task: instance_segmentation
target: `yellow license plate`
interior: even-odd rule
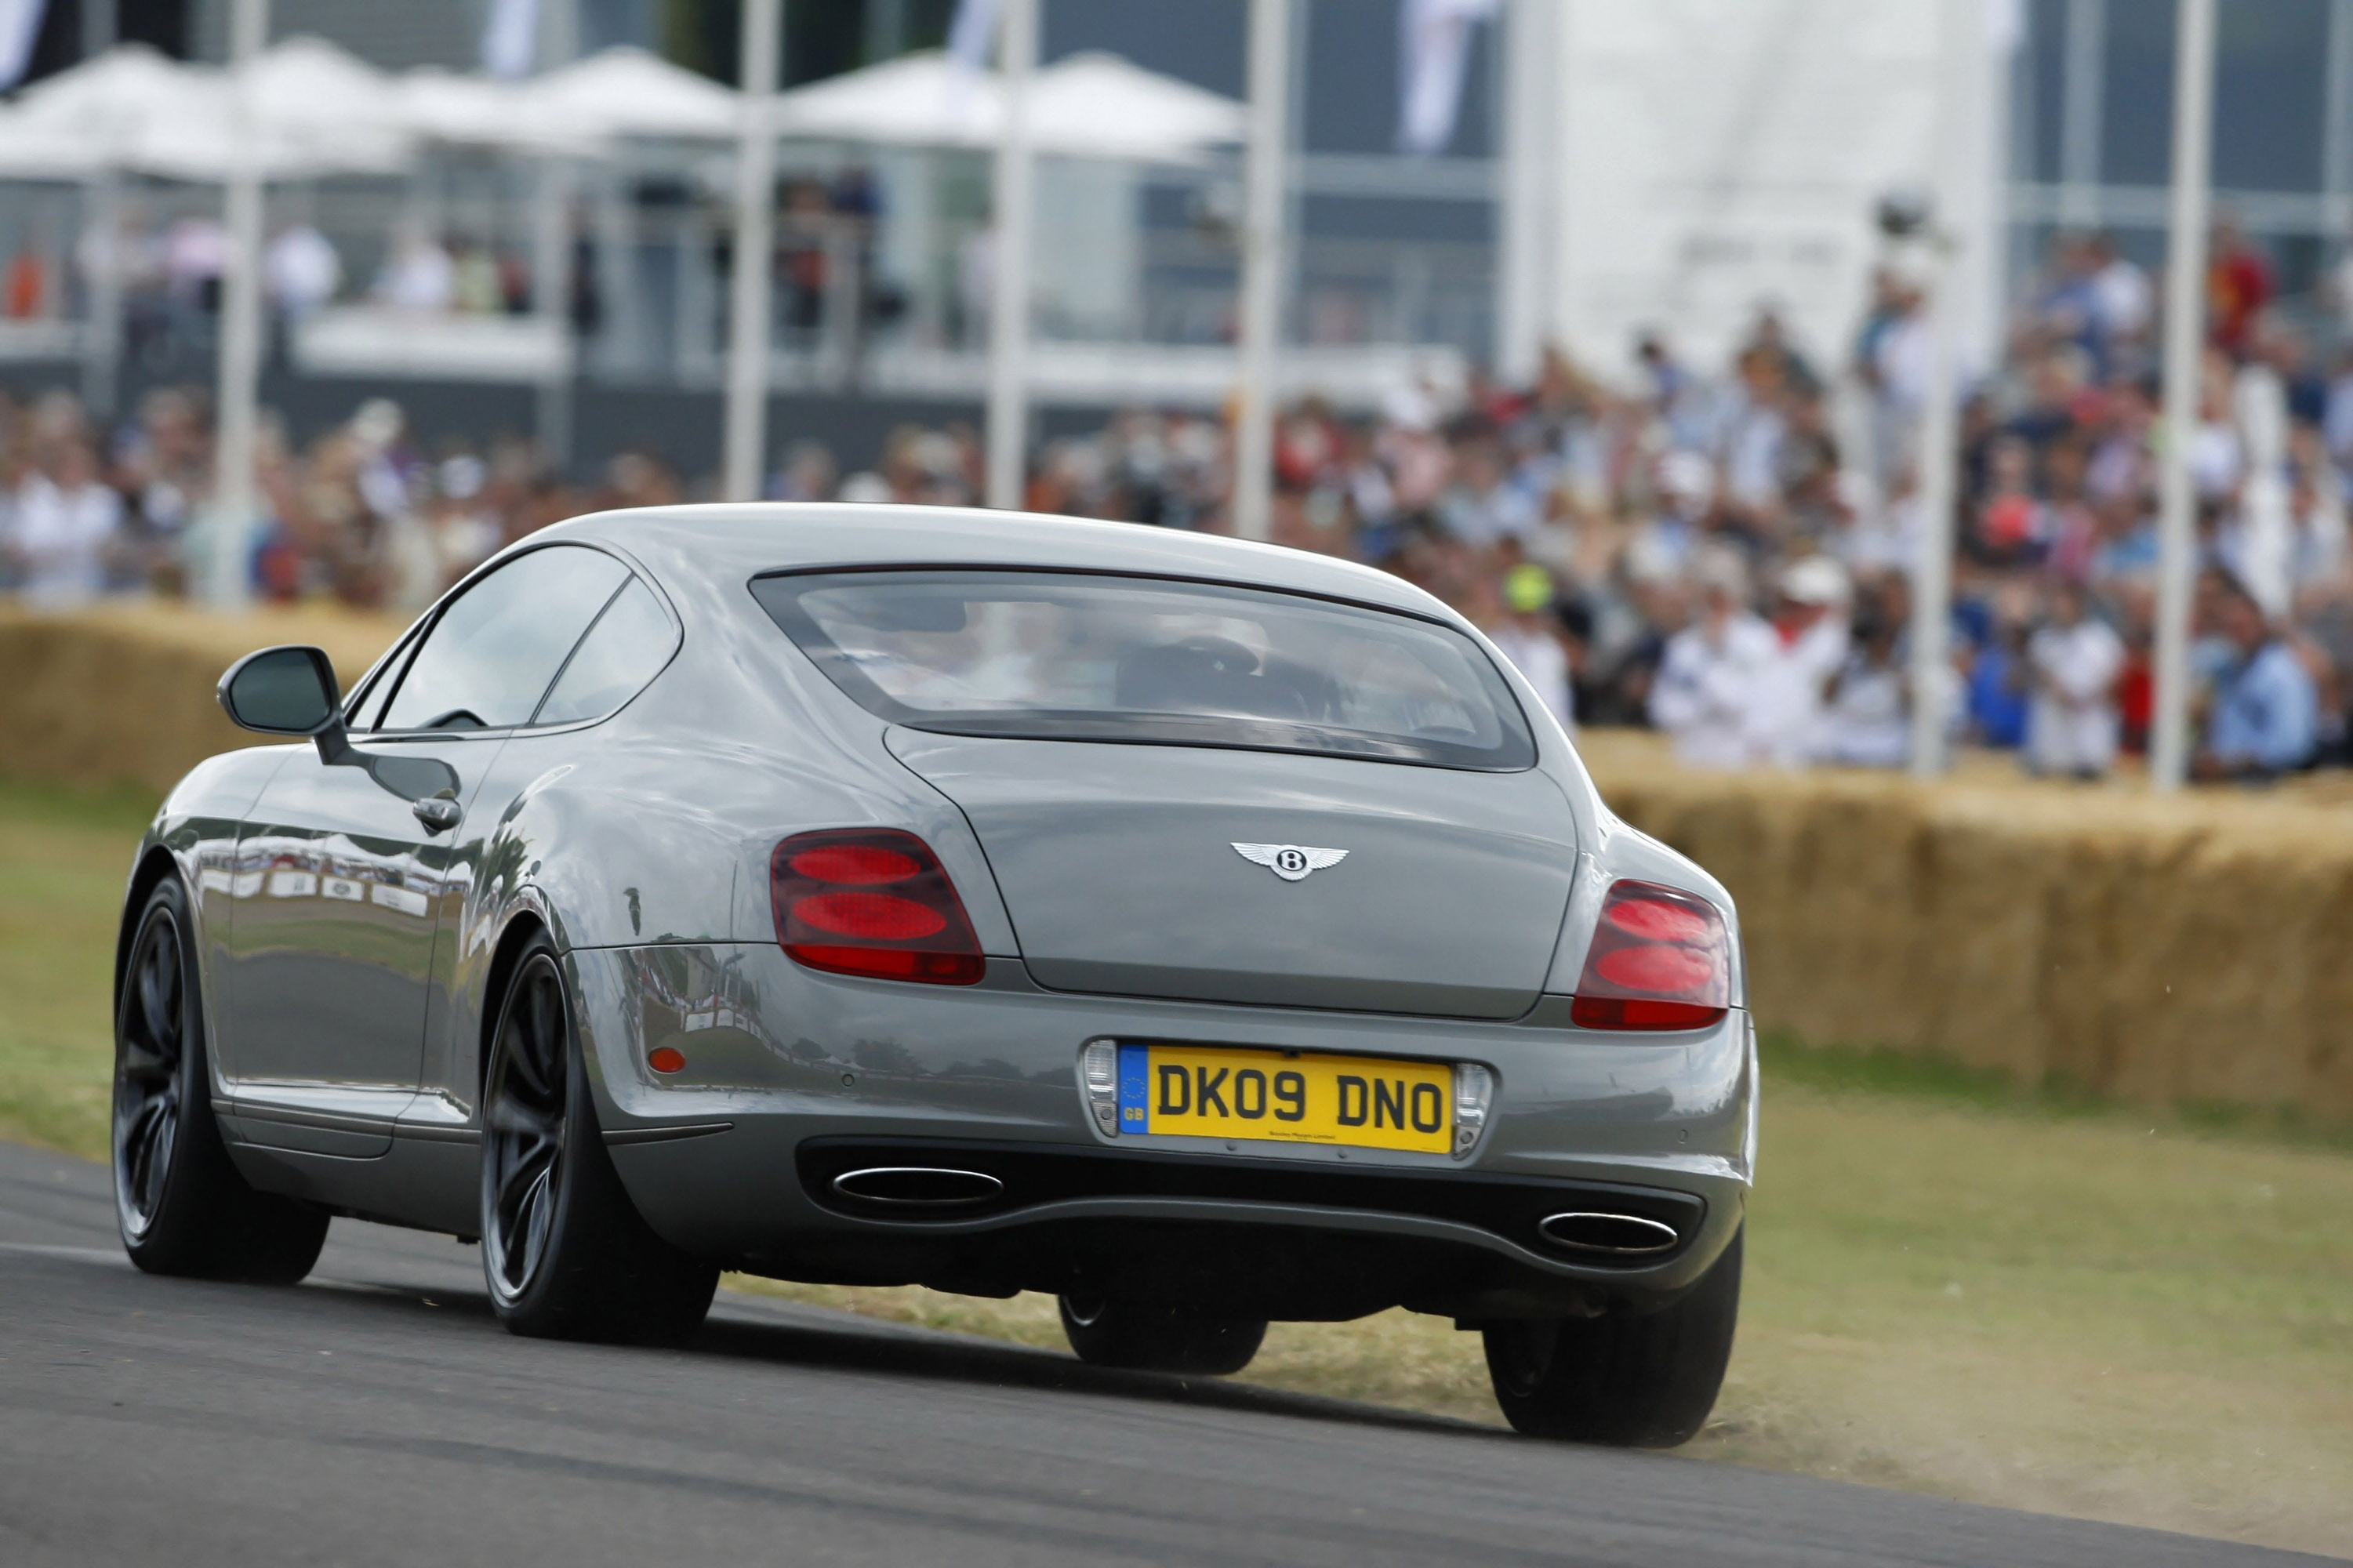
[[[1208,1047],[1122,1044],[1120,1047],[1120,1132],[1257,1139],[1437,1152],[1451,1152],[1452,1133],[1452,1068],[1445,1064]]]

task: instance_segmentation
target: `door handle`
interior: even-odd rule
[[[417,800],[412,804],[412,812],[429,833],[438,833],[448,830],[458,825],[463,816],[461,805],[454,799],[438,795]]]

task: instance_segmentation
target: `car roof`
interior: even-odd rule
[[[1391,574],[1325,555],[1221,536],[1132,524],[979,509],[824,503],[738,503],[608,510],[572,519],[530,536],[533,545],[563,539],[610,543],[638,556],[658,576],[742,581],[770,572],[877,566],[955,565],[1080,570],[1201,578],[1350,599],[1463,624],[1444,603]]]

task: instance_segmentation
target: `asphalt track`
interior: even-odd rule
[[[2221,1564],[2321,1561],[2168,1534],[2064,1521],[1679,1458],[1537,1444],[1465,1425],[1218,1383],[1091,1371],[1068,1357],[723,1293],[711,1322],[688,1350],[659,1352],[516,1340],[497,1328],[484,1300],[474,1250],[444,1239],[339,1220],[311,1282],[284,1290],[150,1279],[131,1268],[116,1246],[103,1168],[0,1143],[0,1564],[533,1564],[837,1563],[1585,1563],[1696,1568],[1715,1564]]]

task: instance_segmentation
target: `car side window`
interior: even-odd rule
[[[575,545],[554,545],[523,553],[469,587],[438,616],[394,690],[379,727],[385,730],[502,728],[527,723],[565,658],[629,573],[617,560],[598,551]]]
[[[354,731],[364,732],[376,729],[382,721],[389,698],[399,683],[402,671],[415,652],[417,639],[411,638],[395,651],[375,680],[351,705],[348,725]]]
[[[677,644],[677,633],[650,589],[634,577],[611,600],[565,667],[533,721],[541,725],[602,718],[627,702],[664,667]]]

